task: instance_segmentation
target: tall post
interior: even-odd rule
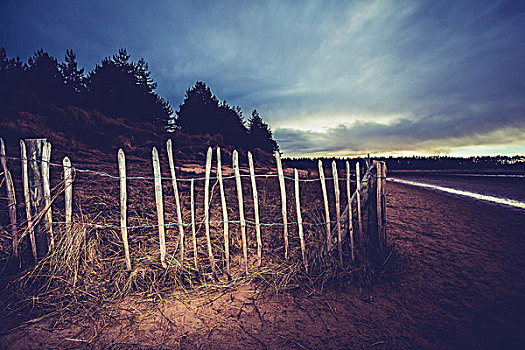
[[[248,157],[250,172],[251,181],[253,196],[254,205],[255,219],[256,236],[257,242],[258,267],[260,267],[262,263],[262,245],[261,232],[259,218],[258,196],[257,191],[255,176],[253,158],[251,152],[248,152]]]
[[[360,241],[360,245],[362,248],[363,238],[362,215],[361,210],[361,185],[360,164],[358,160],[356,163],[356,195],[357,211],[358,225],[359,239],[358,244]]]
[[[237,150],[233,150],[232,159],[236,181],[238,200],[240,220],[241,234],[243,249],[243,253],[245,268],[245,273],[248,274],[248,258],[247,249],[246,228],[246,224],[244,216],[243,200],[242,185],[240,174],[239,163],[238,158],[238,154]]]
[[[172,147],[172,142],[170,138],[166,143],[169,163],[173,189],[176,205],[177,217],[179,230],[180,244],[181,249],[180,256],[181,272],[183,271],[184,263],[184,256],[185,252],[184,241],[184,231],[183,224],[181,207],[178,189],[174,163]]]
[[[382,162],[381,183],[382,181],[381,189],[382,219],[382,232],[383,242],[385,251],[386,253],[387,243],[387,237],[386,228],[387,224],[386,213],[386,183],[387,169],[386,162]]]
[[[31,204],[29,184],[28,173],[28,162],[26,146],[24,141],[20,140],[21,153],[22,165],[22,176],[24,192],[25,206],[26,210],[27,224],[29,235],[33,256],[36,262],[38,259],[37,250],[35,236],[33,223],[31,209]]]
[[[50,250],[52,250],[54,246],[54,239],[52,221],[51,195],[50,190],[50,178],[49,169],[51,154],[51,143],[45,142],[43,146],[42,155],[42,179],[44,199],[46,224],[47,236],[47,243]]]
[[[191,181],[190,190],[190,196],[191,216],[191,220],[192,234],[193,240],[194,262],[196,271],[198,271],[198,259],[197,254],[198,254],[197,250],[196,233],[195,220],[195,216],[194,185],[194,180],[192,177]]]
[[[120,201],[121,215],[120,219],[121,227],[121,235],[124,247],[127,270],[131,272],[131,263],[129,247],[128,239],[127,222],[127,187],[126,168],[125,155],[122,149],[119,149],[118,154],[118,160],[120,183]]]
[[[283,224],[283,230],[285,250],[285,259],[288,260],[288,247],[289,243],[288,240],[288,229],[287,214],[286,191],[283,170],[279,152],[275,151],[275,156],[277,167],[278,172],[280,189],[281,193],[282,212]]]
[[[318,163],[319,176],[320,178],[324,206],[325,212],[325,219],[327,243],[327,251],[330,252],[331,248],[331,228],[329,208],[328,201],[326,185],[325,177],[324,172],[323,165],[321,160],[319,160]]]
[[[18,257],[18,228],[17,223],[16,204],[16,200],[14,186],[11,176],[7,166],[6,152],[5,147],[4,140],[0,137],[0,160],[4,174],[5,178],[8,206],[9,215],[12,235],[12,252],[15,257]]]
[[[334,185],[335,203],[336,210],[336,214],[338,241],[338,249],[339,263],[342,267],[343,262],[342,257],[342,236],[341,231],[340,208],[340,196],[339,183],[337,167],[335,160],[332,163],[332,169]]]
[[[306,250],[303,230],[303,226],[301,210],[300,203],[299,180],[298,172],[296,168],[294,170],[295,189],[296,205],[297,218],[298,226],[298,230],[300,241],[302,257],[303,263],[305,267],[306,272],[308,273],[308,264],[306,256]]]
[[[348,210],[348,227],[350,239],[351,257],[351,261],[354,262],[355,260],[355,254],[353,224],[353,215],[351,191],[350,170],[350,163],[346,160],[346,188],[347,192]]]
[[[215,263],[212,248],[210,236],[209,211],[209,187],[211,167],[212,155],[212,149],[210,146],[207,151],[206,161],[205,176],[205,181],[204,204],[204,209],[206,237],[208,250],[208,254],[211,266],[213,276],[216,278]]]
[[[378,243],[381,254],[385,253],[383,250],[384,246],[383,243],[384,241],[382,235],[383,231],[382,202],[381,192],[382,194],[382,162],[374,161],[376,166],[376,193],[377,219],[377,223]]]
[[[45,217],[45,206],[42,169],[42,157],[44,145],[47,143],[46,139],[25,139],[28,161],[28,178],[30,197],[30,205],[32,213],[35,238],[36,242],[37,256],[42,258],[48,251],[48,238],[46,232],[46,227],[45,220],[41,219]]]
[[[166,253],[165,230],[164,216],[163,205],[162,182],[159,157],[157,149],[153,146],[152,153],[152,159],[154,176],[155,196],[157,212],[158,222],[159,239],[160,247],[160,255],[161,265],[165,268],[167,268],[166,259]]]
[[[229,232],[228,215],[224,189],[222,173],[221,154],[220,147],[217,147],[217,174],[219,183],[221,199],[221,204],[223,217],[224,245],[225,249],[226,269],[228,279],[231,279],[230,263],[229,240]]]

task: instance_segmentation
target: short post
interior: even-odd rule
[[[330,252],[331,248],[331,228],[329,208],[328,201],[326,185],[325,177],[323,167],[322,161],[320,159],[318,162],[319,175],[320,179],[323,198],[325,213],[326,228],[327,238],[327,251]]]
[[[194,180],[192,177],[190,184],[190,190],[191,222],[193,240],[194,262],[196,271],[198,271],[198,267],[197,248],[196,236],[195,217],[195,211],[194,190]]]
[[[221,155],[220,147],[217,147],[217,174],[219,183],[221,199],[221,203],[223,219],[224,242],[225,252],[226,266],[226,270],[227,276],[230,281],[231,278],[230,263],[229,240],[229,230],[228,217],[227,206],[225,196],[225,192],[223,182],[222,172]]]
[[[288,260],[288,244],[289,246],[288,237],[288,229],[287,214],[286,191],[283,170],[279,152],[275,151],[275,157],[276,161],[280,187],[281,194],[282,210],[283,226],[283,230],[285,250],[285,259]]]
[[[158,222],[159,239],[160,245],[160,255],[161,265],[165,268],[167,268],[166,259],[166,253],[165,230],[164,216],[163,205],[162,182],[159,157],[157,149],[153,146],[152,153],[152,159],[154,176],[155,196],[157,212]]]
[[[4,174],[5,178],[8,206],[9,215],[11,227],[12,237],[12,251],[14,256],[18,258],[18,228],[17,223],[16,204],[16,200],[14,186],[11,176],[7,166],[6,152],[5,147],[4,140],[0,137],[0,159]]]
[[[72,201],[73,190],[72,185],[73,179],[72,172],[72,168],[70,159],[66,156],[63,160],[64,179],[65,193],[64,192],[65,198],[65,221],[68,229],[70,229],[71,224],[72,220],[72,205],[73,199]]]
[[[350,170],[350,165],[348,161],[346,161],[346,187],[347,191],[348,209],[348,227],[350,239],[351,257],[351,261],[354,262],[355,260],[354,242],[353,227],[353,215],[351,191]]]
[[[49,169],[51,154],[51,143],[47,142],[43,144],[42,157],[42,178],[44,198],[46,214],[46,224],[48,244],[49,249],[52,250],[54,246],[54,239],[52,223],[51,193],[50,192],[50,178]]]
[[[183,224],[181,207],[178,189],[174,163],[172,147],[172,142],[170,138],[166,143],[169,163],[173,189],[176,205],[177,216],[179,231],[181,252],[180,253],[181,272],[183,271],[184,263],[184,256],[185,252],[184,248],[184,231]]]
[[[28,173],[28,161],[26,147],[24,141],[20,140],[21,153],[22,165],[22,174],[24,193],[25,204],[26,210],[27,224],[29,235],[33,256],[36,262],[38,259],[34,228],[33,223],[31,211],[31,205],[29,184]]]
[[[246,224],[244,216],[243,200],[242,185],[240,174],[239,163],[238,158],[238,154],[237,150],[234,150],[232,156],[232,160],[236,182],[239,210],[240,219],[241,235],[243,247],[243,253],[245,268],[245,273],[248,274],[248,260],[247,249],[246,228]]]
[[[335,160],[332,163],[332,169],[334,185],[335,202],[337,227],[338,239],[338,249],[339,263],[342,267],[343,262],[342,257],[342,236],[341,231],[340,208],[340,196],[339,183],[337,167]]]
[[[297,169],[294,169],[295,190],[296,204],[297,219],[298,225],[298,230],[300,241],[302,257],[303,263],[305,267],[306,272],[308,273],[308,263],[306,257],[306,250],[303,229],[303,225],[301,211],[300,203],[299,182],[299,178]]]
[[[251,181],[253,196],[254,205],[255,219],[256,236],[257,242],[258,267],[260,267],[262,263],[262,243],[260,225],[259,216],[258,197],[255,176],[253,158],[251,152],[248,152],[248,157],[250,172]]]
[[[211,167],[212,155],[212,149],[210,146],[207,151],[206,161],[205,176],[204,209],[204,216],[206,235],[207,244],[208,250],[208,254],[211,266],[213,276],[216,278],[215,263],[212,248],[210,236],[209,211],[209,187]]]
[[[118,160],[120,183],[120,202],[121,214],[120,218],[121,228],[121,235],[124,246],[125,257],[126,261],[127,270],[131,272],[131,263],[129,247],[128,239],[127,222],[127,187],[126,168],[125,155],[122,149],[119,149],[118,154]]]

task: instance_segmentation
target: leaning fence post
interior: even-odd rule
[[[251,152],[248,152],[248,157],[250,172],[254,203],[255,221],[257,245],[258,267],[260,267],[262,263],[262,243],[260,225],[259,217],[258,198],[256,183],[255,176],[253,158]]]
[[[338,239],[338,247],[339,263],[342,267],[343,262],[342,259],[342,238],[341,231],[340,208],[340,196],[339,183],[337,167],[335,160],[332,163],[332,169],[334,185],[335,202],[336,214],[337,227]]]
[[[66,225],[71,225],[72,219],[72,180],[73,182],[72,175],[72,168],[70,159],[66,156],[63,160],[64,179],[65,185],[65,219]]]
[[[50,183],[49,166],[51,155],[51,143],[45,142],[43,146],[42,155],[42,178],[43,190],[46,212],[46,225],[48,236],[48,245],[50,250],[52,250],[54,246],[54,239],[52,223],[51,195],[50,190]]]
[[[127,222],[127,187],[126,168],[125,155],[122,149],[119,149],[118,154],[118,160],[120,183],[120,201],[121,215],[120,219],[121,223],[121,234],[123,242],[127,269],[131,272],[131,263],[129,247],[128,239]]]
[[[361,207],[361,181],[360,168],[360,164],[358,160],[356,163],[356,195],[357,209],[358,225],[359,239],[361,243],[360,242],[361,246],[363,242],[362,218]]]
[[[276,161],[280,187],[282,204],[283,231],[284,236],[285,254],[285,259],[288,260],[288,244],[289,246],[288,237],[288,228],[287,215],[286,192],[283,170],[279,152],[275,151],[275,157]]]
[[[159,239],[160,245],[160,255],[161,265],[165,268],[167,268],[166,259],[166,253],[165,230],[164,217],[163,206],[162,183],[160,165],[159,157],[157,149],[153,146],[152,153],[152,159],[154,175],[155,196],[157,212],[158,222]]]
[[[243,199],[242,188],[242,184],[240,174],[239,164],[238,157],[238,152],[234,149],[232,156],[233,160],[233,164],[236,181],[238,199],[240,220],[241,231],[241,235],[243,247],[243,254],[246,274],[248,274],[248,260],[247,249],[246,228],[246,224],[244,216]]]
[[[209,211],[209,187],[211,167],[212,155],[212,149],[210,146],[207,151],[206,159],[205,178],[204,206],[205,223],[206,237],[208,250],[208,254],[211,266],[213,276],[216,278],[215,265],[210,236]]]
[[[192,177],[190,185],[190,194],[191,218],[191,222],[193,241],[194,259],[195,267],[196,271],[198,271],[197,250],[196,234],[195,221],[194,189],[194,180]]]
[[[353,221],[353,216],[351,191],[350,170],[350,165],[348,161],[346,161],[346,184],[348,204],[348,226],[350,239],[351,257],[351,261],[354,262],[355,260],[354,244]]]
[[[230,264],[229,241],[229,232],[228,215],[224,188],[222,175],[222,171],[221,156],[220,147],[217,147],[217,173],[219,184],[220,190],[223,219],[224,243],[225,248],[226,270],[228,279],[231,279]]]
[[[179,231],[181,252],[180,255],[181,271],[183,270],[184,262],[184,256],[185,252],[184,247],[184,231],[182,217],[181,207],[178,189],[174,161],[173,159],[172,142],[170,138],[166,143],[169,163],[171,176],[176,205],[177,216]]]
[[[299,184],[299,180],[298,173],[297,169],[294,169],[295,190],[296,204],[297,217],[299,237],[300,239],[301,250],[303,263],[305,267],[306,272],[308,273],[308,263],[306,257],[306,250],[303,229],[303,225],[301,211],[300,203]]]
[[[5,178],[7,195],[8,203],[8,208],[10,220],[12,236],[12,245],[13,255],[18,258],[18,230],[17,223],[16,204],[16,200],[14,187],[10,172],[8,171],[5,146],[4,141],[1,137],[0,140],[0,159],[2,166]]]
[[[22,165],[22,177],[23,181],[24,195],[26,211],[27,222],[30,240],[33,256],[36,262],[37,260],[37,252],[35,236],[34,229],[31,212],[30,194],[28,174],[28,161],[26,148],[24,140],[20,140],[21,153]]]
[[[318,166],[321,185],[324,205],[325,211],[325,220],[327,235],[327,251],[330,252],[331,246],[331,229],[329,209],[327,193],[325,177],[323,167],[322,161],[320,159],[318,162]]]

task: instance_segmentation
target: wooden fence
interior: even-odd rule
[[[318,177],[301,178],[297,169],[293,169],[293,177],[286,175],[292,169],[284,169],[278,152],[275,153],[275,174],[257,174],[252,153],[247,153],[249,174],[242,174],[237,150],[232,153],[232,170],[221,163],[221,150],[217,147],[215,160],[217,176],[213,178],[218,184],[220,190],[224,254],[218,255],[225,272],[230,279],[230,232],[233,225],[239,225],[242,244],[242,257],[244,273],[248,274],[249,260],[246,229],[248,223],[254,226],[256,241],[256,265],[259,269],[263,264],[263,242],[265,238],[263,226],[282,226],[283,260],[290,260],[289,247],[291,228],[295,227],[300,243],[301,257],[304,270],[308,273],[310,263],[327,254],[335,255],[340,266],[354,264],[359,250],[366,250],[365,254],[371,259],[380,260],[384,258],[387,250],[385,184],[386,168],[385,162],[373,162],[362,172],[358,161],[353,172],[347,160],[345,169],[338,169],[335,160],[331,165],[331,177],[326,178],[324,165],[318,160]],[[93,174],[118,178],[120,185],[120,225],[108,223],[91,226],[119,228],[121,237],[121,248],[127,270],[132,271],[134,267],[129,241],[128,184],[126,157],[122,148],[118,152],[117,159],[118,177],[102,172],[75,168],[68,157],[63,157],[62,168],[61,191],[51,196],[49,168],[51,164],[51,144],[45,139],[29,139],[20,141],[20,157],[10,157],[6,155],[4,142],[1,138],[0,158],[6,191],[9,226],[8,231],[12,238],[11,255],[18,257],[21,239],[28,236],[32,255],[35,261],[45,256],[56,244],[54,226],[65,225],[66,229],[74,225],[73,202],[76,173],[89,172]],[[178,264],[181,271],[189,258],[198,270],[196,224],[204,224],[206,241],[206,251],[213,276],[217,277],[217,260],[210,235],[210,182],[214,151],[210,147],[207,151],[204,172],[204,198],[203,202],[204,216],[202,222],[197,222],[195,212],[194,182],[202,178],[177,178],[171,140],[166,143],[170,178],[162,177],[158,150],[154,146],[151,157],[157,225],[145,225],[158,231],[159,257],[162,267],[167,268],[166,226],[178,226]],[[258,179],[263,178],[274,178],[280,189],[279,194],[275,194],[275,201],[281,201],[281,222],[262,222],[259,213]],[[319,181],[324,212],[324,220],[316,223],[304,223],[303,218],[303,204],[301,200],[301,185],[305,182]],[[8,168],[8,160],[21,162],[23,191],[24,196],[26,220],[18,222],[15,191],[12,175]],[[239,221],[229,218],[225,195],[224,170],[233,171],[237,196]],[[304,230],[304,224],[323,225],[326,236],[325,242],[311,250],[308,260]],[[176,210],[176,222],[165,222],[163,180],[170,181],[173,188]],[[182,181],[190,181],[191,222],[184,222],[182,213],[183,209],[179,187]],[[253,221],[248,222],[245,216],[246,201],[243,197],[243,180],[248,176],[251,189]],[[56,197],[64,193],[64,221],[53,221],[52,210]],[[284,181],[293,181],[293,198],[289,198]],[[186,257],[186,245],[191,238],[193,258]],[[287,203],[295,201],[295,213],[289,213]],[[350,261],[343,261],[343,249],[349,249]],[[329,196],[327,183],[333,180],[333,196]],[[341,196],[341,187],[345,188],[346,196]],[[184,230],[191,226],[191,236]],[[351,183],[355,183],[355,190],[351,191]],[[329,202],[329,197],[334,198],[335,204]]]

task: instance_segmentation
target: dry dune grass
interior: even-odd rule
[[[33,313],[73,314],[80,318],[102,313],[106,310],[103,306],[127,296],[158,300],[175,295],[188,299],[252,282],[274,293],[300,288],[321,288],[332,281],[362,280],[372,270],[362,254],[356,263],[350,265],[350,250],[348,244],[344,244],[344,266],[338,266],[336,253],[328,254],[321,248],[325,245],[326,237],[319,182],[301,182],[301,197],[308,261],[310,273],[306,273],[302,264],[300,244],[295,223],[289,226],[290,245],[288,262],[284,258],[284,243],[278,178],[272,177],[257,177],[261,222],[277,224],[262,227],[263,261],[261,268],[257,266],[253,203],[249,178],[242,177],[245,215],[248,222],[249,274],[245,275],[235,182],[227,165],[223,166],[229,219],[231,266],[231,280],[225,273],[225,259],[222,214],[217,179],[212,179],[210,186],[210,233],[219,279],[213,277],[208,256],[203,224],[204,212],[204,183],[201,170],[190,163],[177,168],[181,201],[185,235],[185,261],[181,267],[179,240],[174,197],[171,181],[163,180],[164,206],[166,224],[167,268],[163,268],[159,258],[160,254],[153,181],[150,161],[131,157],[128,163],[128,219],[132,271],[127,272],[119,226],[119,180],[92,173],[77,172],[74,184],[74,224],[68,227],[62,224],[55,224],[56,249],[34,265],[27,268],[9,284],[9,293],[15,296],[6,309],[17,314],[21,309],[30,307]],[[53,220],[61,223],[64,219],[60,167],[53,167],[51,173],[53,193],[58,194],[53,205]],[[199,178],[195,182],[196,227],[198,267],[194,266],[190,206],[190,182],[184,180]],[[292,181],[287,180],[288,222],[295,222],[295,205]],[[117,176],[116,163],[105,163],[100,162],[94,169]],[[162,175],[169,179],[166,155],[161,151]],[[257,173],[276,174],[275,169],[258,169]],[[333,189],[328,181],[331,205],[333,206]],[[247,174],[247,168],[241,172]]]

